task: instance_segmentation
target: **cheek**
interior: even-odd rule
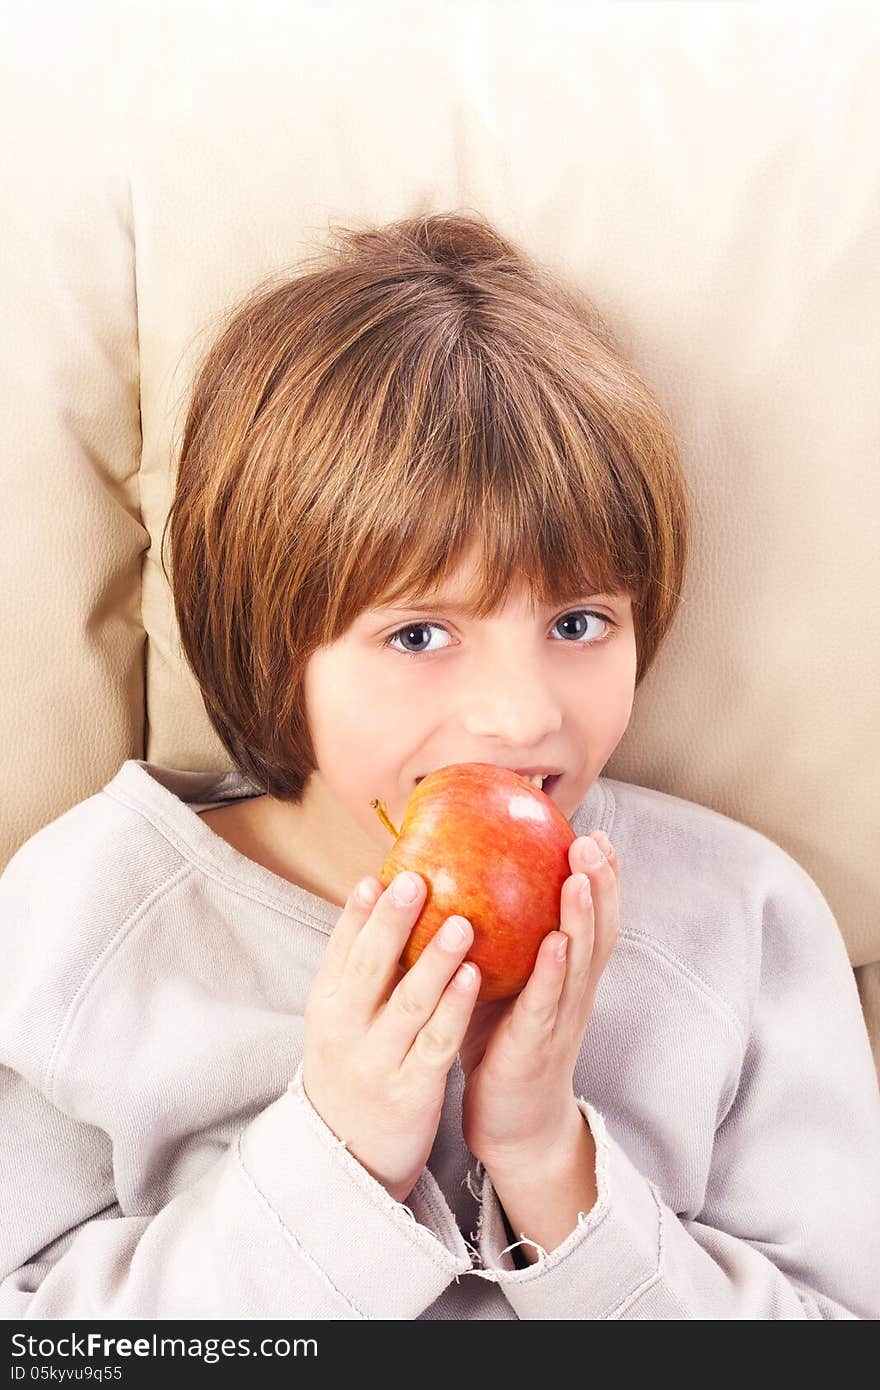
[[[372,797],[400,801],[401,764],[406,762],[413,714],[412,701],[375,658],[346,648],[343,641],[314,654],[306,672],[306,707],[319,769],[336,797],[367,825],[372,821],[385,833],[368,803]]]
[[[631,717],[634,700],[636,661],[634,643],[623,643],[613,654],[609,651],[607,663],[589,684],[589,698],[585,700],[583,687],[576,688],[569,706],[569,711],[587,739],[606,749],[616,744],[626,731]]]
[[[350,647],[343,640],[314,654],[306,669],[305,694],[308,720],[320,761],[326,760],[328,764],[350,757],[353,748],[379,753],[395,728],[400,729],[401,712],[408,706],[399,679],[395,680],[374,652],[365,652],[358,647]]]
[[[611,717],[618,732],[622,733],[629,721],[633,708],[635,688],[635,658],[631,663],[627,663],[619,673],[613,688],[613,700]]]

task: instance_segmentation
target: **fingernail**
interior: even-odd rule
[[[584,843],[581,851],[582,861],[586,863],[588,867],[597,867],[604,862],[605,857],[600,848],[592,838],[587,838]]]
[[[415,876],[407,871],[396,876],[392,884],[392,895],[398,904],[405,906],[414,902],[419,892],[419,883]]]
[[[361,905],[370,906],[376,901],[377,896],[375,884],[373,880],[367,878],[360,881],[356,889],[356,899]]]
[[[445,947],[455,949],[461,945],[465,938],[465,931],[460,918],[452,917],[445,922],[440,932],[440,942]]]
[[[561,962],[566,959],[568,944],[568,936],[564,934],[557,944],[556,953],[557,961]]]
[[[476,971],[473,965],[469,962],[464,962],[458,969],[453,978],[453,982],[456,987],[463,989],[467,989],[471,987],[476,978]]]

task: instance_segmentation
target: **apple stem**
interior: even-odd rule
[[[372,799],[370,804],[389,833],[396,839],[399,837],[399,832],[395,827],[388,816],[384,802],[377,799]]]

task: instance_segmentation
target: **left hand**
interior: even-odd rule
[[[532,973],[522,990],[513,999],[477,1002],[459,1054],[466,1081],[462,1105],[462,1134],[468,1147],[490,1173],[539,1161],[557,1142],[565,1142],[572,1133],[573,1071],[592,1011],[600,978],[618,938],[620,926],[619,865],[616,854],[602,831],[575,839],[568,850],[572,873],[586,873],[591,883],[592,904],[584,909],[578,903],[577,885],[570,876],[561,889],[560,930],[552,932],[542,941]],[[593,869],[581,857],[588,837],[611,855]],[[567,959],[559,963],[555,953],[563,935],[568,937]]]

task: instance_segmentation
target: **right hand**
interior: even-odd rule
[[[443,945],[437,932],[408,971],[399,960],[425,900],[426,882],[414,873],[420,889],[412,905],[397,905],[391,884],[385,892],[377,878],[362,880],[373,887],[374,905],[359,903],[355,885],[331,934],[305,1006],[303,1088],[314,1109],[363,1167],[401,1203],[417,1182],[433,1146],[445,1094],[447,1074],[464,1039],[479,990],[480,971],[472,962],[463,985],[457,982],[458,970],[473,940],[473,928],[466,918],[455,918],[465,929],[464,939],[452,948]]]

